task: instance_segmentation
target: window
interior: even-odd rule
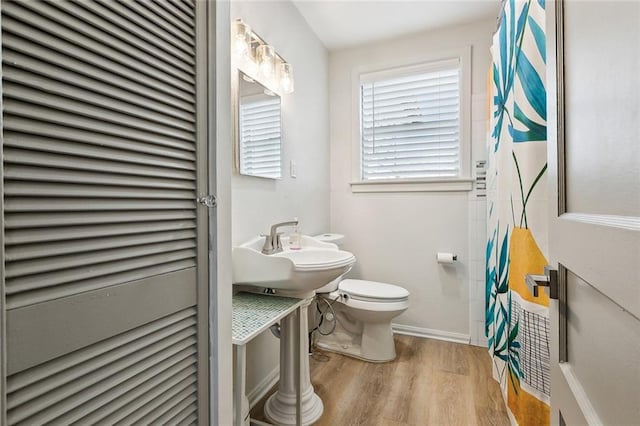
[[[362,75],[359,82],[360,108],[360,160],[359,179],[361,183],[458,180],[465,177],[466,170],[464,163],[465,155],[462,142],[463,114],[462,101],[464,85],[460,58]]]

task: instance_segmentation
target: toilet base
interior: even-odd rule
[[[383,363],[392,361],[396,358],[395,345],[391,334],[391,341],[384,345],[385,349],[381,351],[380,350],[374,351],[363,349],[362,345],[353,338],[352,336],[345,332],[337,330],[329,336],[321,336],[316,342],[316,346],[323,350],[337,353],[369,362],[376,363]]]
[[[394,360],[396,356],[394,339],[391,325],[391,321],[407,309],[407,302],[372,302],[362,302],[351,297],[347,298],[341,295],[328,298],[336,301],[331,306],[331,312],[335,317],[335,327],[334,332],[328,335],[316,334],[316,343],[319,348],[343,354],[370,362],[388,362]]]

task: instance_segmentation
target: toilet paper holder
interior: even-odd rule
[[[457,261],[458,257],[456,254],[450,253],[438,252],[436,256],[436,259],[438,263],[443,264],[449,264],[453,263]]]

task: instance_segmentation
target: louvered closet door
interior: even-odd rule
[[[5,424],[208,424],[207,311],[207,210],[196,202],[197,194],[206,194],[206,3],[189,0],[136,1],[67,1],[1,1],[2,36],[2,103],[4,307],[5,333],[2,346],[6,364],[3,380],[3,414]]]

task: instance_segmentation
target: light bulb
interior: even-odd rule
[[[249,25],[239,18],[234,21],[233,26],[233,38],[232,36],[234,50],[238,56],[241,56],[250,53],[252,40],[251,29]]]
[[[293,68],[291,64],[287,63],[281,63],[279,68],[280,76],[280,85],[283,93],[287,94],[294,92]]]
[[[263,77],[270,78],[275,72],[275,51],[273,46],[267,45],[261,45],[257,47],[256,52],[257,61],[258,61],[259,72]]]

